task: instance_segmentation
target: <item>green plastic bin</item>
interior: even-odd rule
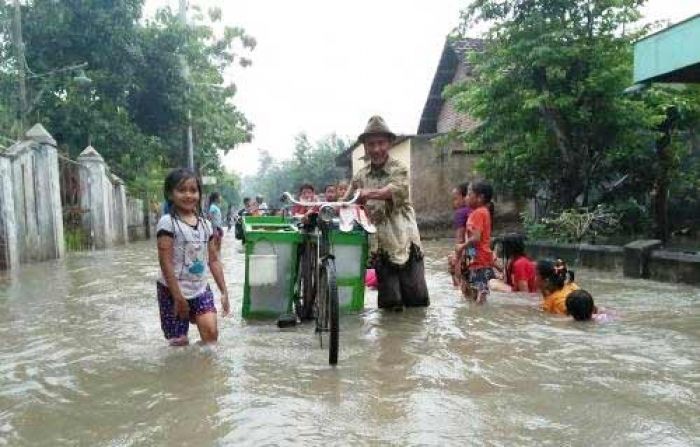
[[[353,231],[345,233],[338,230],[332,230],[330,237],[335,257],[337,283],[339,302],[341,312],[347,313],[360,312],[364,307],[366,262],[368,254],[368,241],[367,234],[362,231]]]
[[[302,237],[296,226],[288,222],[282,217],[271,216],[259,217],[249,217],[244,217],[243,226],[245,237],[245,277],[242,315],[244,319],[256,319],[277,318],[282,314],[291,312],[293,305],[293,292],[296,273],[297,250]],[[274,257],[274,268],[270,267]]]

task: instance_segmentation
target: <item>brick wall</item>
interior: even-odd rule
[[[452,100],[446,100],[443,105],[438,117],[437,128],[437,133],[444,133],[456,130],[466,131],[475,127],[477,121],[466,114],[456,111],[454,106]],[[470,71],[463,60],[459,65],[455,73],[452,84],[464,81],[466,79],[472,79],[469,75]]]

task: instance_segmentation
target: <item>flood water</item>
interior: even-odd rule
[[[241,320],[243,256],[231,234],[226,234],[224,256],[234,317],[220,320],[220,344],[211,351],[199,347],[169,348],[161,337],[155,293],[157,267],[154,242],[138,243],[108,251],[73,254],[59,261],[24,266],[18,274],[0,276],[0,445],[75,445],[98,446],[185,445],[613,445],[700,445],[700,288],[623,279],[615,274],[593,271],[577,271],[577,283],[593,292],[598,305],[615,309],[617,320],[607,323],[578,323],[541,313],[523,298],[492,295],[487,305],[477,306],[463,301],[443,270],[447,242],[427,242],[427,268],[433,306],[394,314],[376,310],[376,294],[368,293],[365,312],[341,317],[341,350],[338,368],[327,366],[327,352],[320,349],[311,324],[282,331],[272,323],[247,323]]]

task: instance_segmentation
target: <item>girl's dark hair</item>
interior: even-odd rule
[[[524,246],[525,236],[517,233],[511,233],[496,239],[494,242],[501,245],[502,253],[502,258],[504,259],[505,277],[510,279],[510,267],[511,263],[508,262],[508,258],[514,260],[519,257],[525,255],[525,244]]]
[[[209,203],[210,205],[216,202],[220,199],[221,196],[219,192],[215,191],[216,192],[212,192],[209,196]]]
[[[494,205],[492,201],[493,195],[493,188],[490,183],[482,180],[477,182],[471,183],[470,187],[475,194],[483,196],[484,204],[488,210],[491,217],[493,228],[493,220],[495,209]]]
[[[468,193],[469,186],[469,182],[466,182],[459,184],[456,189],[462,197],[466,197]]]
[[[592,316],[596,309],[592,295],[587,290],[579,289],[568,294],[565,304],[566,304],[567,313],[573,317],[576,321],[587,321],[592,319]]]
[[[315,192],[315,190],[314,186],[309,183],[303,183],[299,188],[299,193],[300,193],[305,189],[309,189],[313,192]]]
[[[172,202],[170,197],[173,192],[181,183],[190,179],[195,179],[200,198],[202,195],[202,188],[201,183],[197,175],[191,169],[183,168],[178,168],[171,171],[166,177],[164,183],[163,191],[168,213],[172,214],[173,212]],[[199,204],[198,209],[199,211]]]
[[[563,288],[567,281],[573,282],[575,277],[574,272],[568,269],[565,262],[558,258],[556,261],[548,260],[542,260],[538,261],[536,266],[537,274],[549,284],[553,290],[559,290]]]
[[[167,207],[167,213],[171,215],[173,219],[173,233],[176,227],[182,236],[183,233],[179,223],[180,219],[170,200],[170,196],[177,187],[183,182],[191,179],[195,179],[198,192],[200,199],[202,196],[202,186],[199,177],[191,169],[185,168],[178,168],[173,170],[166,176],[163,189]],[[202,211],[200,207],[200,203],[198,200],[197,209],[197,225],[199,225],[202,218]],[[208,228],[205,224],[205,240],[209,241]]]
[[[511,233],[513,234],[508,234],[499,239],[502,246],[504,258],[514,258],[525,255],[525,236],[517,233]]]
[[[483,181],[478,181],[471,184],[471,188],[474,193],[478,195],[482,195],[484,199],[484,205],[491,203],[493,196],[493,189],[490,183]]]

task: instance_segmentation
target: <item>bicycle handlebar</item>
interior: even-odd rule
[[[287,201],[293,204],[308,207],[315,207],[332,206],[334,207],[339,206],[341,207],[355,204],[355,203],[359,197],[359,191],[356,191],[353,197],[350,201],[344,202],[301,202],[294,199],[292,195],[288,192],[284,192],[282,198],[285,201]]]

